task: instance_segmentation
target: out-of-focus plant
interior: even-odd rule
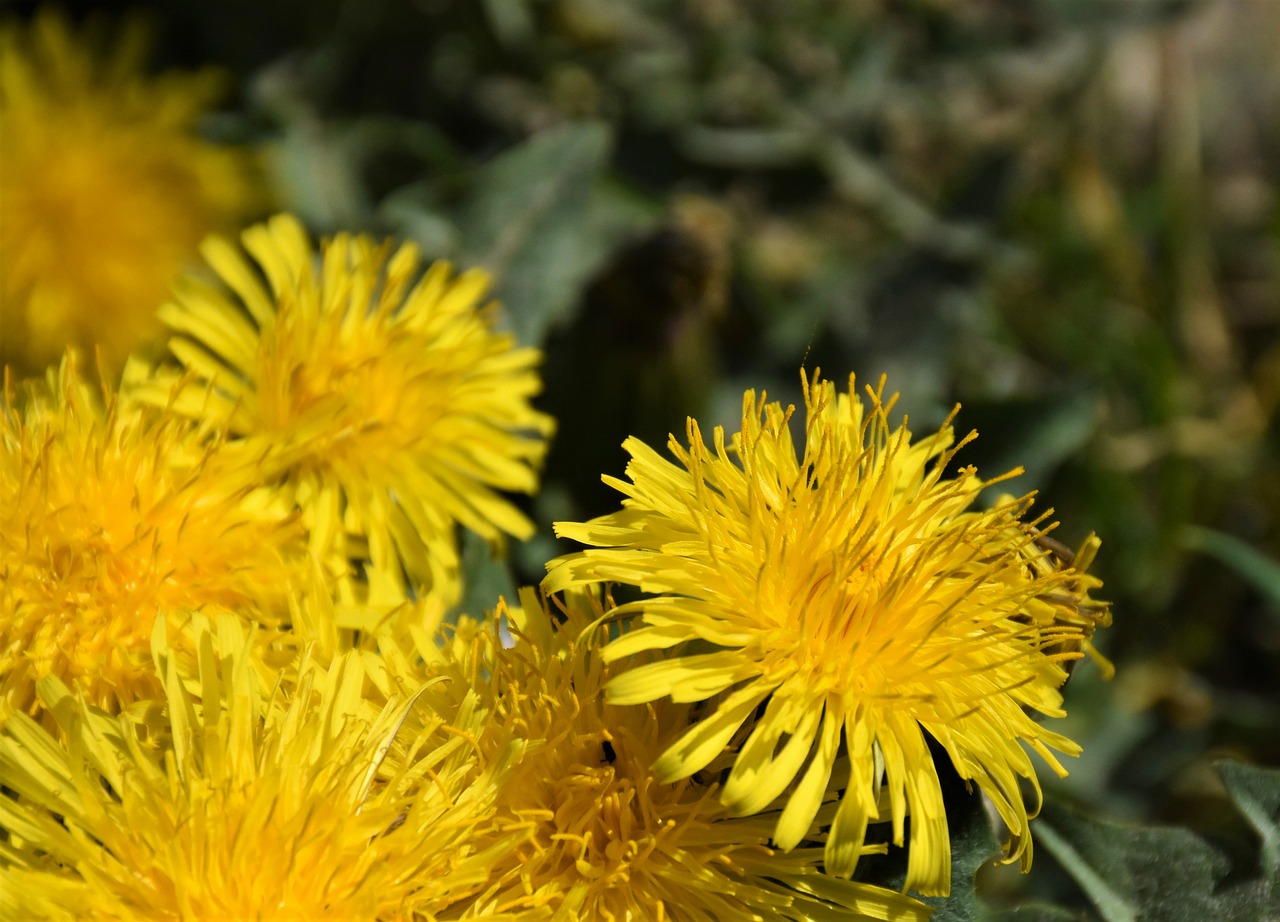
[[[6,63],[0,74],[0,278],[0,360],[35,374],[72,344],[90,353],[98,349],[109,370],[117,373],[126,356],[156,330],[155,313],[175,273],[193,261],[196,244],[209,232],[231,229],[261,205],[264,191],[250,151],[210,143],[198,134],[197,125],[213,104],[224,81],[212,70],[147,77],[143,72],[146,38],[137,22],[108,49],[96,47],[56,12],[43,11],[29,24],[0,24],[0,52]]]

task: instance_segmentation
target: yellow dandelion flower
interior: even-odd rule
[[[340,235],[324,243],[318,266],[308,237],[295,219],[280,215],[243,233],[244,245],[267,278],[225,240],[210,238],[201,250],[235,295],[185,279],[160,317],[178,333],[170,348],[187,372],[147,369],[136,363],[126,370],[127,388],[139,399],[168,405],[259,451],[270,450],[264,471],[291,484],[318,549],[352,546],[349,535],[365,542],[375,568],[407,576],[416,586],[457,593],[456,522],[498,545],[506,534],[527,539],[534,527],[499,491],[533,492],[552,422],[528,403],[540,388],[537,349],[517,348],[511,335],[494,331],[494,311],[477,309],[489,278],[477,269],[454,277],[448,264],[436,263],[420,276],[418,250],[407,242],[393,253],[366,236]]]
[[[162,728],[171,745],[156,752],[139,745],[132,723],[87,707],[52,677],[40,682],[40,694],[66,735],[61,745],[26,715],[15,715],[0,731],[0,823],[9,835],[0,850],[0,915],[6,918],[134,920],[432,920],[485,885],[493,856],[470,845],[472,829],[489,818],[500,775],[477,769],[474,713],[447,720],[426,712],[411,698],[373,707],[363,696],[366,679],[355,654],[340,655],[328,669],[299,663],[299,683],[285,693],[255,679],[251,642],[232,615],[197,627],[198,672],[189,690],[169,649],[163,620],[158,618],[153,650],[166,694]]]
[[[1092,585],[1072,570],[1050,565],[1035,545],[1037,530],[1023,521],[1030,497],[977,512],[971,506],[985,484],[971,467],[943,477],[957,449],[949,427],[914,445],[907,427],[891,428],[882,389],[868,389],[869,411],[850,384],[847,396],[817,377],[804,380],[807,415],[803,456],[798,456],[788,425],[793,409],[745,394],[741,430],[728,441],[718,427],[710,450],[692,419],[687,450],[672,437],[673,464],[636,439],[628,440],[630,482],[607,478],[625,497],[622,510],[582,524],[559,523],[557,533],[595,547],[552,562],[545,586],[550,591],[606,580],[639,587],[646,596],[615,608],[615,617],[639,616],[644,624],[604,648],[609,663],[649,650],[668,652],[618,674],[605,689],[611,703],[630,706],[662,699],[705,703],[691,727],[655,761],[655,772],[667,781],[691,776],[731,749],[734,758],[720,797],[734,815],[754,814],[783,799],[774,839],[785,850],[804,841],[828,792],[844,788],[826,843],[826,867],[840,877],[852,874],[870,821],[893,821],[893,842],[904,845],[906,816],[911,816],[907,885],[927,894],[944,894],[949,886],[950,854],[945,811],[928,741],[935,740],[961,774],[988,794],[1013,835],[1009,851],[1029,862],[1028,816],[1018,779],[1039,783],[1024,744],[1041,755],[1055,772],[1065,772],[1051,751],[1077,754],[1075,743],[1039,725],[1030,712],[1060,717],[1065,660],[1078,656],[1099,615],[1078,594]]]
[[[512,612],[514,643],[504,647],[491,632],[472,641],[471,683],[485,685],[492,712],[480,740],[481,749],[502,752],[512,739],[528,740],[524,755],[502,785],[491,835],[499,837],[517,829],[526,834],[518,846],[500,855],[490,871],[495,883],[476,908],[507,911],[514,920],[552,918],[569,922],[613,922],[754,920],[869,919],[924,920],[930,910],[904,895],[868,884],[834,879],[821,872],[822,849],[805,847],[783,856],[767,845],[773,825],[771,817],[729,818],[713,789],[687,779],[668,784],[654,777],[648,768],[674,729],[684,727],[686,706],[655,702],[646,708],[623,708],[604,703],[602,691],[607,675],[598,650],[590,646],[590,620],[600,615],[599,603],[580,593],[552,616],[532,591],[522,594],[523,610]]]
[[[220,80],[213,72],[171,73],[150,81],[142,73],[145,44],[138,29],[126,30],[111,52],[100,52],[75,33],[63,17],[48,11],[37,14],[28,27],[10,23],[0,28],[0,330],[0,360],[32,373],[58,360],[66,345],[101,346],[107,366],[118,368],[128,353],[156,326],[154,312],[167,295],[173,276],[194,257],[196,245],[209,232],[235,226],[257,203],[254,165],[245,151],[215,146],[200,139],[194,127],[218,94]]]
[[[251,469],[228,467],[189,422],[165,418],[148,408],[124,409],[109,392],[104,407],[81,377],[74,360],[68,357],[46,382],[29,382],[21,391],[7,383],[0,408],[0,718],[13,709],[39,712],[34,686],[44,676],[58,676],[97,706],[114,711],[136,700],[154,698],[160,689],[146,650],[156,611],[176,612],[186,608],[255,606],[265,618],[286,607],[283,593],[304,550],[297,514],[267,491],[254,489]]]
[[[1079,629],[1065,636],[1060,645],[1049,649],[1053,652],[1084,652],[1098,665],[1104,678],[1109,679],[1114,676],[1114,665],[1093,646],[1092,638],[1095,627],[1110,626],[1111,617],[1108,603],[1092,599],[1091,592],[1102,587],[1102,581],[1088,571],[1102,542],[1091,533],[1074,552],[1033,525],[1019,523],[1020,531],[1009,531],[1005,537],[1023,548],[1027,566],[1047,580],[1047,597],[1033,599],[1026,605],[1025,616],[1044,626],[1069,624]],[[1013,497],[1006,495],[997,499],[997,506],[1013,502]],[[1027,533],[1033,537],[1033,544],[1020,543]],[[1068,670],[1075,665],[1067,662]]]
[[[437,667],[448,659],[443,648],[445,617],[452,603],[435,593],[426,593],[410,598],[390,580],[355,581],[346,579],[334,580],[314,561],[300,590],[289,594],[289,630],[272,638],[272,651],[309,648],[312,660],[326,665],[344,653],[353,652],[360,657],[378,700],[387,700],[409,688],[439,675]],[[471,623],[465,614],[448,627],[454,641],[460,633],[460,623]]]

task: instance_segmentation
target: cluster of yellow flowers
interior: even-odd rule
[[[805,375],[804,446],[792,442],[792,410],[747,392],[740,431],[706,440],[694,421],[668,460],[635,439],[618,512],[556,531],[589,547],[550,562],[547,580],[477,618],[449,615],[463,595],[458,529],[484,536],[496,552],[535,528],[506,495],[534,492],[553,421],[535,408],[540,354],[499,329],[483,271],[421,266],[417,249],[340,233],[316,250],[298,220],[282,214],[242,232],[243,249],[215,234],[198,246],[207,266],[176,275],[166,302],[142,268],[175,275],[194,244],[173,229],[217,226],[186,197],[142,186],[158,177],[193,190],[230,162],[189,135],[197,84],[147,85],[124,54],[101,80],[60,19],[40,17],[31,31],[0,32],[0,128],[5,164],[0,249],[6,369],[0,412],[0,919],[727,920],[924,920],[931,910],[907,892],[947,894],[951,843],[934,759],[942,754],[992,801],[1009,832],[1009,859],[1031,860],[1023,779],[1039,793],[1029,748],[1055,769],[1078,747],[1037,720],[1062,714],[1061,685],[1108,614],[1087,571],[1097,540],[1071,554],[1047,538],[1026,497],[975,508],[984,482],[971,467],[948,472],[958,448],[949,423],[922,441],[889,422],[894,400]],[[162,213],[153,239],[101,229],[103,252],[40,196],[111,200],[126,228]],[[851,879],[860,856],[909,847],[903,893]],[[52,340],[103,347],[103,382],[92,386],[74,350],[35,379],[19,375],[47,358]],[[151,314],[170,334],[165,355],[131,350]],[[62,237],[93,251],[68,275]]]

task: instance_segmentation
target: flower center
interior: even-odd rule
[[[412,367],[380,333],[375,343],[370,336],[367,342],[322,341],[306,344],[304,336],[286,346],[301,360],[287,363],[275,357],[266,358],[261,369],[265,380],[281,365],[293,365],[288,379],[279,390],[263,386],[263,414],[268,430],[295,433],[303,439],[314,439],[313,463],[327,467],[353,468],[368,473],[379,469],[425,439],[443,409],[435,395],[446,390],[429,386],[429,382],[407,377],[403,369]]]
[[[655,850],[670,825],[656,816],[649,801],[651,781],[644,777],[639,785],[631,778],[619,775],[613,765],[569,765],[565,773],[547,773],[543,791],[546,808],[536,841],[541,860],[559,865],[562,871],[587,877],[599,886],[608,887],[627,882]]]

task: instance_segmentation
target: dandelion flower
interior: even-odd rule
[[[643,624],[606,646],[603,658],[614,663],[647,651],[666,651],[613,677],[605,688],[611,703],[704,702],[690,728],[655,761],[655,773],[669,781],[691,776],[730,750],[734,758],[720,797],[734,815],[754,814],[781,800],[774,841],[785,850],[805,840],[824,797],[844,789],[825,845],[827,870],[842,877],[852,874],[870,821],[892,821],[893,842],[904,846],[906,817],[911,816],[907,887],[942,895],[949,887],[950,853],[945,810],[928,740],[945,750],[958,773],[988,794],[1012,834],[1008,852],[1029,863],[1028,814],[1018,779],[1039,785],[1024,743],[1064,774],[1051,750],[1076,755],[1074,742],[1041,726],[1031,715],[1061,716],[1064,663],[1079,654],[1104,611],[1080,603],[1092,582],[1047,560],[1034,544],[1040,531],[1024,520],[1030,497],[976,512],[972,504],[985,485],[972,467],[943,476],[956,451],[949,426],[914,445],[905,423],[892,429],[882,388],[868,389],[869,409],[853,388],[843,395],[816,375],[804,381],[806,412],[804,453],[798,455],[788,426],[793,410],[745,393],[741,430],[728,441],[718,427],[710,450],[692,419],[687,450],[672,437],[673,464],[636,439],[628,440],[630,482],[607,478],[625,497],[622,510],[585,523],[559,523],[556,533],[595,547],[552,562],[545,586],[551,592],[602,580],[636,586],[645,596],[615,608],[614,617],[638,616]]]
[[[798,849],[786,856],[767,846],[773,823],[766,817],[729,818],[711,789],[687,779],[668,784],[654,777],[648,767],[672,733],[685,725],[684,706],[663,702],[640,708],[617,707],[603,702],[602,689],[607,676],[599,651],[590,645],[589,621],[601,613],[586,594],[577,593],[552,617],[533,592],[522,593],[523,610],[512,612],[514,643],[508,647],[478,636],[471,646],[485,653],[474,660],[472,681],[489,687],[490,715],[480,748],[501,752],[511,738],[528,740],[524,755],[501,787],[491,835],[500,836],[515,828],[527,834],[517,847],[501,855],[490,870],[495,882],[476,909],[502,907],[516,920],[551,918],[573,922],[637,922],[666,919],[693,922],[746,919],[775,922],[821,919],[926,919],[928,908],[903,895],[871,885],[831,878],[820,871],[822,849]]]
[[[111,711],[158,695],[159,687],[147,651],[155,612],[203,607],[254,607],[268,618],[272,609],[284,610],[284,591],[305,548],[296,514],[267,491],[254,489],[251,470],[226,465],[189,422],[164,418],[149,408],[125,409],[108,393],[103,407],[70,357],[44,382],[30,381],[22,390],[7,384],[0,408],[0,718],[15,709],[38,713],[35,685],[43,676],[56,676],[78,690],[90,703]]]
[[[196,245],[208,232],[236,226],[258,199],[253,163],[246,151],[215,146],[199,138],[194,128],[218,94],[220,81],[213,72],[173,73],[149,80],[142,73],[145,44],[139,29],[126,30],[109,53],[94,48],[57,13],[39,12],[27,27],[12,23],[0,27],[0,270],[0,360],[33,373],[58,360],[67,344],[102,348],[106,365],[118,369],[127,354],[155,327],[154,312],[167,295],[173,276],[194,257]]]
[[[166,696],[161,727],[172,743],[158,752],[139,746],[132,723],[87,707],[52,677],[40,682],[40,694],[66,734],[62,745],[25,715],[15,715],[0,731],[0,823],[9,835],[0,852],[0,916],[25,919],[362,920],[431,919],[484,884],[492,857],[470,846],[470,831],[491,814],[498,775],[478,771],[472,739],[477,727],[424,713],[411,698],[374,707],[361,695],[366,681],[356,654],[343,654],[324,670],[303,660],[295,670],[301,680],[284,694],[255,679],[251,643],[234,617],[223,614],[214,624],[197,625],[198,673],[188,689],[158,619],[153,649]]]
[[[186,374],[163,368],[153,372],[137,364],[126,370],[127,387],[139,399],[165,404],[252,447],[271,449],[265,476],[278,476],[291,485],[318,548],[351,547],[350,537],[365,541],[375,569],[407,575],[415,587],[456,592],[458,563],[455,522],[499,545],[505,535],[528,538],[534,527],[499,491],[533,492],[552,422],[528,403],[540,387],[537,350],[516,347],[510,335],[493,330],[494,312],[476,307],[489,282],[483,271],[471,270],[454,277],[448,264],[436,263],[420,276],[418,250],[407,242],[393,253],[367,236],[340,235],[324,243],[318,265],[307,236],[295,218],[280,216],[244,232],[243,243],[266,277],[226,241],[213,237],[202,246],[204,255],[234,294],[185,279],[160,317],[179,334],[170,345]],[[365,556],[358,544],[350,556]]]

